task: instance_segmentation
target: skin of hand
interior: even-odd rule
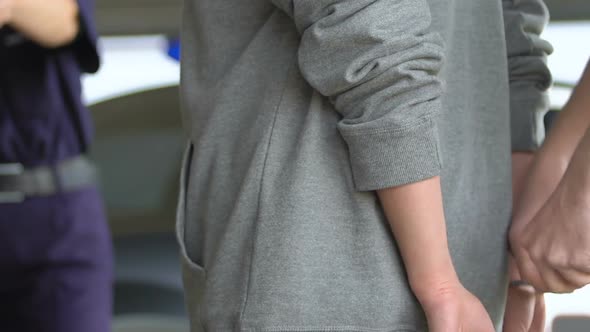
[[[427,317],[429,332],[448,332],[452,331],[471,332],[490,332],[495,331],[494,327],[486,310],[479,300],[471,293],[462,286],[458,281],[448,285],[448,287],[438,289],[438,294],[429,299],[422,300],[421,302]]]
[[[533,287],[528,286],[522,287],[509,287],[504,319],[503,332],[543,332],[545,324],[545,305],[543,293],[537,293]],[[517,152],[512,154],[512,170],[513,206],[517,202],[523,190],[527,175],[534,160],[534,154],[526,152]],[[517,266],[511,254],[509,257],[509,280],[513,281],[522,279]]]
[[[520,236],[514,243],[513,252],[517,259],[520,271],[524,279],[540,290],[557,293],[569,293],[590,283],[590,171],[587,167],[590,163],[590,130],[582,140],[562,180],[547,202],[527,225]]]
[[[390,224],[404,262],[412,290],[420,302],[428,319],[429,331],[436,332],[456,331],[483,332],[493,332],[494,328],[488,313],[478,299],[462,286],[454,268],[448,246],[440,181],[439,176],[419,182],[381,190],[377,192],[386,216]]]
[[[509,236],[512,250],[524,280],[528,281],[540,290],[555,292],[570,292],[586,281],[585,267],[580,267],[587,252],[586,240],[584,236],[587,232],[588,205],[587,200],[590,184],[588,173],[590,138],[586,132],[590,124],[590,62],[581,80],[570,99],[559,116],[545,143],[537,154],[525,188],[517,204]],[[578,246],[577,253],[575,248],[574,243]]]
[[[12,16],[12,12],[13,0],[0,0],[0,28],[7,24],[11,21]]]
[[[78,6],[77,1],[73,0],[54,0],[50,1],[42,0],[0,0],[0,25],[9,25],[38,44],[46,48],[56,48],[69,44],[75,39],[79,31]]]
[[[503,332],[544,332],[546,316],[544,294],[536,291],[533,286],[509,287],[504,319]],[[510,280],[522,280],[514,259],[510,256]]]
[[[589,63],[581,80],[570,99],[558,117],[552,129],[543,145],[536,154],[525,185],[522,186],[522,191],[514,205],[514,213],[510,233],[510,243],[517,241],[527,224],[536,214],[558,186],[567,169],[577,147],[590,124],[590,63]]]

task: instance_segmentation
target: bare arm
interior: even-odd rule
[[[453,266],[447,242],[446,230],[439,176],[423,181],[408,185],[381,190],[378,193],[383,207],[399,246],[406,266],[409,279],[412,288],[419,298],[429,296],[432,289],[451,283],[455,283],[458,279]]]
[[[526,224],[549,198],[552,192],[556,189],[568,166],[580,141],[584,135],[590,124],[590,62],[581,80],[569,101],[559,115],[545,142],[537,154],[530,176],[515,213],[513,224],[513,233],[519,233]]]
[[[514,219],[510,235],[512,246],[518,257],[519,266],[524,278],[532,282],[537,288],[549,291],[560,292],[570,291],[590,281],[585,275],[585,270],[580,271],[576,265],[580,259],[579,255],[590,255],[590,240],[582,236],[590,231],[590,226],[583,219],[588,217],[586,212],[590,190],[590,135],[587,131],[590,124],[590,63],[580,82],[566,106],[558,118],[548,138],[536,158],[531,174]]]
[[[584,205],[584,209],[588,207],[590,203],[590,130],[589,128],[580,142],[573,156],[566,172],[559,186],[565,186],[570,193],[572,205],[578,203]],[[588,106],[590,109],[590,104]]]
[[[545,303],[543,293],[536,293],[533,287],[528,286],[526,287],[509,287],[504,319],[503,326],[503,331],[509,332],[514,331],[540,331],[544,330],[545,322]],[[514,152],[512,155],[512,180],[513,206],[516,206],[526,184],[527,177],[534,161],[534,152]],[[514,258],[510,255],[509,260],[509,277],[511,281],[523,280],[520,274]]]
[[[1,0],[12,4],[11,7],[10,19],[8,24],[42,46],[49,48],[56,48],[67,44],[73,41],[79,32],[78,7],[76,0]]]
[[[562,167],[565,171],[564,165],[567,165],[572,158],[575,150],[590,124],[590,61],[578,85],[575,89],[570,99],[558,117],[556,122],[552,130],[542,148],[540,156],[547,158],[555,159]]]
[[[448,247],[440,181],[439,176],[427,180],[405,185],[377,191],[384,210],[389,221],[404,261],[411,287],[425,310],[428,320],[429,330],[436,332],[458,330],[460,325],[471,331],[493,331],[492,323],[481,303],[461,285],[454,268]]]
[[[513,238],[513,250],[523,278],[528,281],[536,288],[542,291],[561,293],[573,291],[590,283],[590,209],[590,167],[590,130],[582,139],[571,160],[565,174],[556,188],[542,207],[527,224],[525,228]]]

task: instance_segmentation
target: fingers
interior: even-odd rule
[[[509,259],[509,275],[511,282],[509,286],[507,300],[505,310],[505,315],[503,325],[503,332],[528,332],[533,320],[535,305],[535,289],[527,283],[523,282],[514,257],[510,256]]]
[[[517,283],[511,283],[510,289],[509,287],[503,328],[503,332],[544,332],[546,316],[546,311],[544,294],[535,292],[530,285],[521,284]]]
[[[565,266],[565,264],[550,263],[548,258],[539,255],[532,259],[527,250],[518,250],[515,254],[515,258],[522,280],[529,282],[538,292],[565,293],[570,293],[586,285],[590,284],[590,273],[583,272],[573,268],[554,268],[554,266]]]
[[[571,268],[570,269],[566,269],[560,272],[561,277],[575,290],[576,290],[590,284],[590,273],[581,271]]]
[[[534,292],[530,292],[529,290],[518,287],[510,287],[508,291],[508,296],[505,310],[505,314],[503,328],[503,332],[529,332],[529,328],[532,324],[535,311],[535,304],[536,296]]]
[[[532,255],[533,261],[543,275],[546,270],[549,275],[552,270],[559,274],[561,279],[573,290],[580,288],[590,283],[590,260],[589,255],[585,251],[581,249],[581,245],[573,240],[576,244],[568,243],[561,242],[545,248],[544,250],[537,248],[537,252],[545,251],[545,255]],[[534,249],[530,251],[534,253]]]
[[[523,280],[527,282],[531,285],[538,291],[542,292],[549,288],[547,284],[546,284],[545,280],[541,275],[538,270],[536,265],[530,257],[527,251],[522,249],[518,249],[513,253],[521,276]]]
[[[532,258],[527,250],[521,248],[514,252],[515,261],[522,280],[524,280],[533,286],[538,292],[565,293],[570,293],[590,283],[590,273],[586,273],[572,268],[565,268],[557,269],[552,266],[563,265],[549,262],[549,259],[539,254]]]
[[[544,332],[545,330],[546,310],[544,296],[541,292],[541,294],[536,294],[535,299],[535,308],[532,322],[528,332]]]
[[[538,270],[533,262],[524,262],[521,272],[522,278],[524,280],[534,287],[537,292],[546,293],[546,292],[555,293],[570,293],[577,288],[568,281],[562,277],[560,273],[553,269],[549,268]]]
[[[561,273],[557,270],[548,266],[543,266],[539,271],[539,273],[545,282],[546,288],[541,291],[561,294],[570,293],[577,289],[577,286],[576,286],[563,277]]]

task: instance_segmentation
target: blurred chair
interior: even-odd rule
[[[184,309],[184,301],[178,251],[174,235],[174,224],[179,171],[184,143],[181,125],[178,97],[178,85],[140,92],[109,100],[90,106],[96,128],[96,138],[90,155],[100,168],[101,176],[101,189],[104,196],[115,248],[114,325],[115,332],[149,331],[160,332],[173,332],[188,331],[188,323]]]

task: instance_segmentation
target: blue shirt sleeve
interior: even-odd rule
[[[82,71],[89,73],[93,73],[97,71],[100,64],[100,60],[97,48],[97,43],[98,35],[94,21],[94,0],[77,0],[79,7],[80,31],[76,40],[72,45],[78,62]]]

